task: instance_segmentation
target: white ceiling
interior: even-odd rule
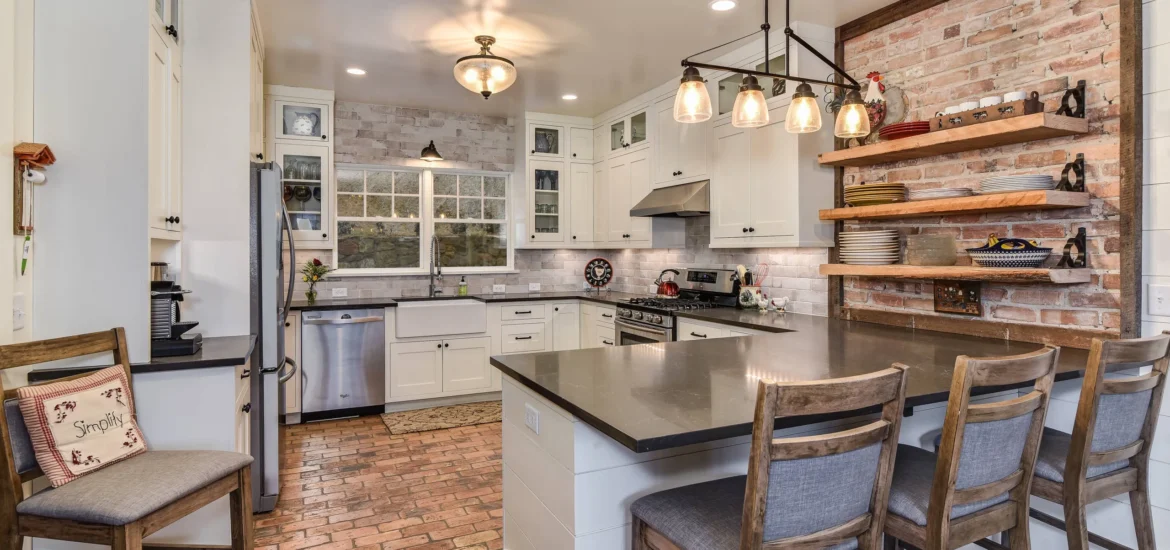
[[[257,0],[266,46],[266,83],[335,90],[338,100],[508,116],[525,110],[592,117],[681,74],[680,59],[758,29],[762,20],[763,0],[740,0],[738,7],[728,12],[713,12],[703,0]],[[478,52],[473,36],[491,34],[498,38],[493,53],[511,59],[519,69],[517,83],[487,101],[458,85],[452,74],[456,59]],[[834,27],[889,4],[895,0],[793,0],[793,18]],[[783,28],[783,2],[772,0],[772,25]],[[369,71],[365,77],[350,77],[344,69],[354,65]],[[565,93],[577,93],[578,101],[561,100]]]

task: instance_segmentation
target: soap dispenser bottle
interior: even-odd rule
[[[457,291],[459,296],[468,296],[468,285],[465,279],[465,276],[461,276]]]

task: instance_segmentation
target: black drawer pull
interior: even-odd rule
[[[530,314],[533,312],[530,310],[526,311],[515,311],[514,313],[518,315],[526,314]]]
[[[250,411],[252,407],[251,403],[248,403],[242,406],[242,412],[246,413],[250,413]]]
[[[608,340],[602,340],[603,344],[608,345],[613,345],[613,342]]]
[[[532,338],[532,336],[524,336],[522,337],[518,336],[513,338],[516,340],[531,340]]]
[[[694,337],[705,338],[709,337],[708,336],[704,334],[700,334],[693,332],[691,332],[690,335]]]
[[[601,316],[604,318],[613,318],[613,315],[611,314],[607,314],[603,313]]]

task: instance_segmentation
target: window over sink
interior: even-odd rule
[[[400,167],[374,167],[338,164],[336,172],[336,246],[333,259],[339,275],[418,274],[428,271],[432,236],[436,237],[440,248],[440,262],[446,273],[485,273],[511,271],[513,252],[509,240],[508,173],[443,169],[435,170]]]

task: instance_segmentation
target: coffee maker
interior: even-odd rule
[[[160,262],[152,263],[151,300],[151,357],[164,357],[192,355],[200,351],[202,343],[202,335],[198,333],[184,334],[199,324],[194,321],[183,321],[181,317],[180,304],[183,300],[183,295],[192,292],[183,288],[169,278],[165,264]]]

